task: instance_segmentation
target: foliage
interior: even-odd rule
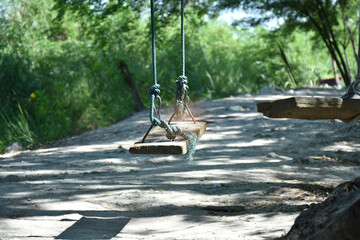
[[[16,141],[21,143],[25,145],[33,144],[37,142],[36,136],[34,134],[31,130],[29,124],[31,124],[31,120],[25,110],[24,111],[19,103],[17,112],[13,113],[0,113],[0,118],[6,123],[2,127],[0,131],[2,137],[0,140],[0,144],[3,145],[8,142],[12,142]]]
[[[236,8],[240,7],[245,10],[251,10],[257,12],[256,17],[249,17],[243,21],[253,25],[257,25],[274,18],[283,19],[285,23],[282,30],[288,33],[292,32],[298,28],[307,32],[311,31],[314,32],[317,41],[321,40],[336,63],[339,70],[346,84],[349,85],[352,77],[349,70],[350,69],[349,62],[346,61],[346,40],[348,33],[348,25],[356,26],[357,20],[357,13],[359,9],[358,1],[354,0],[338,0],[334,1],[330,0],[302,0],[298,1],[280,0],[255,0],[221,0],[218,7],[222,9],[227,8]],[[350,36],[354,32],[349,30]],[[354,52],[354,57],[357,55]],[[342,44],[343,49],[340,48]]]

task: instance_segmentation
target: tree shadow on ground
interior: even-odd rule
[[[73,231],[86,232],[86,223],[97,220],[101,226],[107,222],[111,225],[113,220],[119,226],[126,225],[130,219],[182,215],[186,221],[198,223],[212,221],[208,216],[239,216],[249,214],[264,214],[269,218],[280,213],[297,213],[309,207],[308,203],[324,199],[331,190],[331,186],[313,182],[318,181],[338,180],[344,178],[344,167],[351,177],[357,169],[340,162],[322,162],[299,164],[293,159],[335,154],[329,150],[334,142],[339,141],[339,134],[346,133],[344,125],[333,127],[325,122],[311,122],[304,120],[280,120],[266,119],[256,112],[255,103],[244,98],[228,98],[207,103],[206,118],[213,120],[198,146],[194,165],[186,165],[186,160],[182,157],[146,156],[135,156],[117,147],[138,139],[148,126],[143,118],[136,114],[125,121],[97,132],[87,133],[69,140],[66,144],[43,150],[22,153],[16,156],[2,159],[0,169],[3,173],[0,179],[0,189],[3,194],[0,197],[0,218],[21,218],[35,216],[60,216],[73,213],[79,213],[84,218],[57,237],[62,238]],[[136,206],[124,205],[119,207],[116,203],[127,198],[121,196],[138,191],[158,193],[162,191],[191,194],[212,198],[212,202],[201,202],[194,200],[194,205],[177,205],[159,202],[157,199],[142,201]],[[47,210],[41,207],[41,203],[64,203],[74,201],[84,201],[89,196],[101,203],[107,196],[111,211],[57,211]],[[349,138],[341,139],[350,145],[355,144],[355,133],[351,132]],[[244,110],[239,111],[223,110],[229,106],[235,106],[241,103]],[[341,158],[358,156],[356,152],[343,152]],[[214,202],[228,195],[234,196],[229,202]],[[110,236],[121,231],[120,227],[107,234]],[[314,200],[303,200],[310,196]],[[132,195],[127,196],[133,199]]]

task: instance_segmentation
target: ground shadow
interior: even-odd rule
[[[126,218],[95,218],[83,217],[77,221],[54,239],[87,239],[85,240],[92,239],[110,239],[114,237],[119,234],[124,227],[129,223],[130,219]]]

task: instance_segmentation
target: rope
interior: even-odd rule
[[[150,120],[153,125],[161,125],[161,121],[157,118],[156,118],[154,113],[155,105],[155,99],[157,99],[160,95],[161,91],[160,90],[160,86],[157,82],[156,60],[156,49],[155,32],[155,28],[154,7],[154,1],[150,0],[151,10],[151,29],[152,49],[152,56],[153,76],[153,82],[154,84],[149,88],[148,92],[150,96]]]
[[[165,121],[160,118],[160,114],[158,112],[158,119],[155,115],[156,108],[155,107],[155,99],[159,99],[161,103],[160,92],[160,85],[157,83],[156,58],[155,26],[154,9],[154,0],[150,0],[151,10],[151,26],[152,48],[153,77],[153,85],[149,88],[148,92],[150,96],[150,120],[153,126],[159,126],[167,131],[166,138],[173,140],[177,137],[175,136],[180,136],[187,140],[189,144],[188,147],[188,153],[189,165],[193,160],[193,156],[198,141],[198,137],[194,133],[186,131],[183,131],[181,127],[176,125],[170,125]],[[185,75],[185,51],[184,28],[184,0],[181,0],[181,34],[182,56],[182,76],[180,76],[178,81],[176,81],[177,89],[177,99],[185,99],[186,92],[188,88],[187,83],[187,79]],[[179,113],[184,113],[185,107],[184,102],[181,100],[178,105],[180,110],[179,109]]]
[[[153,72],[153,81],[155,86],[157,84],[157,80],[156,63],[156,51],[155,34],[155,27],[154,10],[154,2],[155,1],[151,0],[151,29],[152,47],[152,54]],[[158,87],[160,87],[159,85]]]
[[[353,98],[355,94],[360,96],[360,9],[359,11],[359,20],[358,27],[359,37],[358,48],[357,67],[357,75],[355,75],[355,79],[349,86],[346,93],[340,98],[346,99],[350,99]]]
[[[182,59],[182,76],[186,77],[185,76],[185,40],[184,23],[184,0],[181,0],[181,41]]]
[[[175,82],[176,88],[176,99],[174,109],[175,116],[178,118],[182,118],[184,116],[186,108],[185,106],[186,102],[186,97],[187,91],[189,88],[187,84],[189,83],[185,74],[185,40],[184,21],[185,17],[184,16],[184,0],[181,0],[181,48],[182,68],[182,75],[178,77],[180,78]]]
[[[357,66],[358,67],[357,70],[357,82],[359,82],[360,80],[360,8],[359,11],[359,16],[358,31],[359,35],[358,44],[358,51]]]
[[[175,115],[178,118],[182,118],[184,114],[186,109],[185,105],[186,97],[186,93],[189,87],[187,86],[188,81],[186,76],[179,76],[179,79],[175,82],[176,88],[176,100],[174,109]]]
[[[182,70],[182,74],[179,78],[175,83],[177,88],[176,95],[175,110],[175,114],[178,117],[182,117],[184,114],[186,109],[185,105],[186,101],[187,90],[189,89],[188,85],[188,81],[185,72],[185,28],[184,24],[185,18],[184,14],[185,4],[185,0],[181,0],[181,40]],[[191,132],[186,131],[182,133],[182,137],[188,140],[189,145],[188,146],[188,154],[187,152],[188,160],[188,164],[192,164],[193,160],[193,156],[195,152],[197,143],[198,143],[199,139],[195,134]]]
[[[355,94],[360,96],[360,78],[359,74],[355,76],[355,79],[349,86],[346,93],[340,98],[344,99],[350,99],[354,97],[355,95]]]

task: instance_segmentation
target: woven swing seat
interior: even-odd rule
[[[329,119],[337,119],[345,121],[349,121],[357,118],[360,114],[360,99],[346,99],[338,98],[316,97],[292,97],[286,99],[278,100],[270,102],[262,102],[257,104],[258,112],[261,112],[265,116],[272,118],[290,118],[314,120]]]
[[[143,138],[140,139],[130,147],[129,152],[133,154],[150,154],[173,155],[182,155],[188,153],[188,140],[178,137],[173,141],[166,138],[166,132],[162,127],[156,126],[151,130],[146,139],[144,143],[141,142]],[[199,121],[195,124],[189,121],[190,122],[174,122],[170,125],[177,125],[181,127],[183,131],[190,131],[194,133],[199,138],[205,133],[206,129],[206,122],[199,122]]]

